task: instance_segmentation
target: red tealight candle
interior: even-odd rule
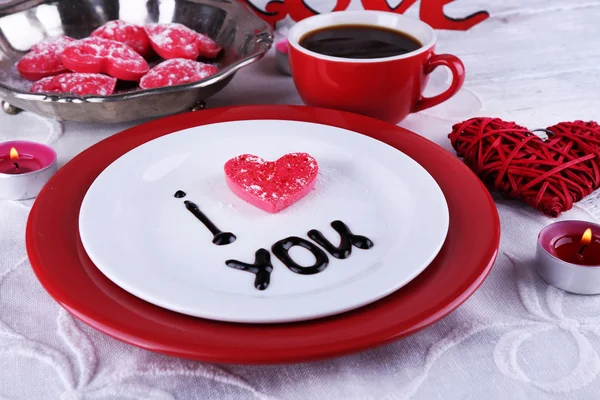
[[[592,235],[592,231],[589,227],[581,236],[577,235],[566,235],[556,240],[555,244],[555,253],[557,257],[564,261],[575,264],[582,265],[591,265],[596,266],[600,265],[600,238]]]
[[[41,163],[37,160],[31,156],[25,155],[19,155],[19,154],[16,148],[12,147],[10,150],[8,157],[0,158],[0,173],[11,174],[19,174],[31,172],[37,170],[41,169]]]
[[[600,294],[600,225],[584,221],[560,221],[549,225],[543,228],[538,237],[538,244],[536,254],[536,268],[541,277],[551,285],[572,293],[583,294]]]

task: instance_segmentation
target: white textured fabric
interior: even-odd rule
[[[503,229],[500,256],[481,289],[454,313],[411,337],[383,347],[327,361],[281,366],[218,366],[175,359],[141,350],[110,338],[75,320],[52,300],[37,281],[26,258],[24,243],[25,222],[32,202],[0,202],[0,399],[299,399],[519,399],[597,399],[600,388],[600,296],[579,296],[567,294],[545,284],[535,273],[532,263],[537,232],[551,220],[515,201],[497,201]],[[468,32],[440,32],[438,51],[456,53],[466,62],[467,74],[465,89],[451,101],[409,118],[401,124],[450,149],[446,136],[454,122],[476,115],[496,115],[534,128],[548,126],[562,120],[597,119],[600,106],[600,49],[596,35],[600,1],[512,0],[497,4],[460,0],[445,7],[453,17],[484,8],[492,12],[492,18]],[[58,152],[61,165],[89,146],[131,124],[107,126],[72,123],[61,124],[26,113],[15,116],[0,115],[0,140],[27,139],[50,142]],[[208,102],[209,107],[237,104],[276,103],[301,104],[290,78],[276,74],[272,55],[239,73],[227,88]],[[591,219],[600,214],[598,195],[590,197],[560,219]],[[447,75],[439,70],[431,86],[441,87]],[[408,14],[416,15],[414,6]]]

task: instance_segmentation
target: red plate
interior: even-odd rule
[[[38,279],[55,300],[82,321],[115,338],[146,349],[176,356],[212,362],[246,364],[297,362],[336,356],[369,348],[409,335],[437,321],[455,309],[479,287],[489,272],[497,254],[500,232],[497,210],[487,190],[470,170],[452,154],[423,138],[397,126],[365,117],[338,111],[296,106],[249,106],[208,110],[178,115],[146,123],[115,135],[86,150],[58,171],[38,196],[29,217],[26,236],[28,255]],[[254,119],[282,119],[320,123],[352,130],[378,139],[399,149],[424,166],[437,181],[446,196],[450,212],[450,225],[447,240],[437,258],[421,275],[397,292],[375,303],[351,312],[327,318],[299,323],[260,325],[226,323],[190,317],[166,310],[142,301],[119,288],[100,273],[87,256],[80,242],[78,228],[78,211],[86,191],[98,175],[113,161],[133,148],[158,137],[195,126],[228,121]]]

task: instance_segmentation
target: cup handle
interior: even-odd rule
[[[464,82],[465,76],[465,69],[461,60],[456,56],[448,54],[433,54],[428,60],[425,66],[425,74],[430,74],[433,70],[439,66],[444,66],[450,69],[452,76],[452,81],[450,87],[442,93],[432,97],[421,97],[417,103],[413,112],[418,112],[439,104],[447,100],[456,94],[461,88]]]

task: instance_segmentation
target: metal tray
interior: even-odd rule
[[[235,0],[19,0],[7,2],[0,1],[0,97],[4,100],[3,109],[7,112],[13,112],[23,109],[60,120],[113,123],[169,115],[195,108],[207,98],[225,87],[239,69],[260,59],[272,45],[273,35],[271,27],[257,16],[246,6]],[[76,38],[87,37],[95,28],[114,18],[138,24],[178,22],[209,36],[223,46],[224,51],[214,63],[221,68],[218,73],[203,81],[177,86],[143,90],[120,83],[115,94],[108,96],[85,96],[32,94],[28,91],[32,83],[21,78],[15,68],[15,63],[31,46],[49,36],[67,35]]]

